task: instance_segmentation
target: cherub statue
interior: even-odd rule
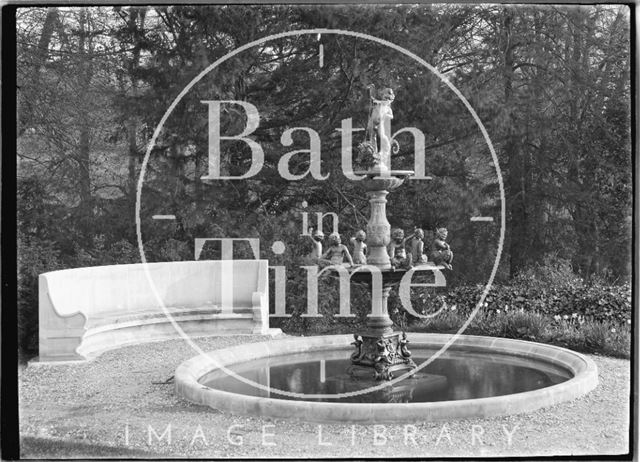
[[[391,108],[391,104],[395,98],[395,94],[391,88],[384,88],[378,94],[378,99],[375,95],[375,87],[373,84],[368,86],[370,94],[370,110],[366,133],[366,140],[358,147],[362,155],[372,155],[375,164],[387,170],[390,170],[390,160],[391,150],[396,154],[399,150],[399,144],[391,138],[390,122],[393,117],[393,112]]]
[[[309,234],[313,240],[314,248],[308,258],[314,259],[318,259],[322,257],[323,253],[323,249],[322,242],[324,238],[322,231],[318,230],[314,232],[314,228],[310,226],[309,230]]]
[[[427,256],[423,253],[424,247],[424,241],[423,243],[424,235],[424,231],[420,228],[415,228],[412,239],[410,244],[412,259],[413,264],[427,263]]]
[[[329,247],[322,257],[323,260],[328,260],[330,264],[335,265],[343,265],[345,257],[347,259],[349,266],[353,266],[353,261],[350,253],[348,249],[345,245],[341,243],[341,239],[339,234],[334,232],[329,235]]]
[[[406,332],[402,332],[402,335],[399,340],[399,348],[400,352],[403,357],[407,358],[411,357],[411,353],[408,348],[408,344],[409,342],[407,338]]]
[[[358,361],[364,358],[365,354],[365,352],[363,348],[363,340],[361,336],[356,334],[354,334],[354,342],[351,343],[351,345],[355,345],[356,351],[352,353],[351,358],[352,361]]]
[[[412,268],[412,263],[411,254],[407,255],[405,248],[406,241],[414,236],[413,234],[405,238],[403,229],[396,228],[391,231],[391,240],[387,248],[388,254],[390,258],[392,269],[401,268]]]
[[[453,258],[453,253],[446,241],[448,234],[446,227],[437,228],[430,259],[437,265],[441,265],[450,270],[453,269],[451,265]]]
[[[367,246],[365,242],[366,234],[362,229],[356,232],[355,236],[351,238],[351,242],[354,247],[353,256],[353,260],[355,264],[366,265],[366,250]]]

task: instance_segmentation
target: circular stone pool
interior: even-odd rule
[[[190,359],[179,366],[175,373],[176,392],[190,401],[237,414],[327,422],[388,422],[426,421],[467,417],[481,417],[526,412],[581,396],[597,386],[597,368],[590,359],[569,350],[553,346],[508,339],[473,336],[459,336],[449,348],[414,375],[390,384],[373,380],[351,378],[348,374],[353,337],[348,335],[313,337],[296,337],[244,345],[216,351]],[[414,360],[419,365],[433,356],[453,336],[446,334],[428,334],[410,333],[409,337]]]

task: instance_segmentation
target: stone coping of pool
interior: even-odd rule
[[[353,335],[333,335],[331,336],[297,337],[243,345],[210,352],[190,359],[182,363],[175,372],[175,391],[181,396],[192,402],[235,414],[316,422],[338,423],[342,422],[361,423],[419,422],[466,418],[480,418],[529,412],[582,396],[594,389],[598,383],[598,374],[596,364],[585,356],[561,347],[512,339],[478,336],[460,335],[450,347],[454,351],[491,352],[538,360],[558,366],[570,372],[573,378],[558,384],[532,391],[492,397],[464,400],[421,403],[356,403],[322,402],[315,400],[301,401],[249,396],[213,389],[202,385],[198,380],[221,366],[227,366],[255,359],[306,352],[341,349],[350,350]],[[440,349],[454,334],[437,334],[409,333],[412,349]]]

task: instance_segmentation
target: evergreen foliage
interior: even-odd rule
[[[237,47],[268,35],[294,29],[328,28],[362,32],[396,43],[423,58],[461,90],[487,128],[495,147],[506,190],[506,239],[490,304],[530,304],[552,315],[578,312],[596,319],[628,319],[628,288],[608,287],[629,281],[631,269],[631,188],[629,8],[625,6],[532,7],[495,5],[183,6],[29,7],[17,9],[19,307],[23,350],[33,352],[37,331],[37,274],[61,268],[139,261],[135,229],[136,188],[143,158],[155,127],[179,92],[205,68]],[[142,192],[141,215],[145,251],[148,261],[192,260],[195,237],[259,237],[262,258],[288,266],[287,306],[297,314],[306,302],[299,264],[309,250],[308,238],[301,236],[300,213],[336,212],[345,239],[365,226],[369,205],[358,185],[342,175],[340,121],[352,116],[355,129],[365,126],[367,114],[367,84],[396,89],[393,129],[415,125],[426,134],[426,171],[434,180],[409,182],[389,196],[388,215],[393,226],[430,229],[446,224],[456,256],[455,271],[448,276],[449,301],[463,305],[476,284],[485,282],[496,257],[500,223],[470,223],[469,216],[500,216],[499,184],[489,150],[475,121],[454,94],[436,76],[398,52],[367,40],[327,34],[282,38],[249,49],[219,66],[194,86],[168,118],[151,154]],[[265,162],[259,174],[245,181],[201,181],[209,166],[206,100],[246,100],[260,109],[260,125],[251,137],[264,148]],[[278,174],[278,160],[289,151],[308,148],[309,135],[295,132],[291,147],[281,144],[282,133],[294,127],[311,127],[321,136],[322,170],[330,179],[287,181]],[[247,171],[249,157],[245,143],[224,143],[221,171],[237,175]],[[317,323],[296,315],[282,325],[295,331],[337,329],[340,324],[327,318]],[[552,292],[541,281],[551,276],[555,262],[566,262],[572,282]],[[412,138],[400,135],[400,153],[392,159],[394,168],[413,168]],[[230,106],[222,122],[222,133],[240,133],[247,120]],[[325,284],[320,311],[336,310],[337,292]],[[292,173],[302,173],[309,167],[304,155],[296,155],[290,165]],[[285,254],[277,257],[269,249],[276,239],[287,243]],[[176,214],[177,221],[162,223],[150,219],[153,214]],[[361,317],[368,306],[359,296],[354,309]],[[318,44],[324,47],[324,66],[318,66]],[[246,249],[239,249],[236,258],[252,258]],[[355,133],[354,146],[361,141],[362,132]]]

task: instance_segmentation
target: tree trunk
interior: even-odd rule
[[[516,119],[515,108],[516,104],[513,93],[514,67],[514,46],[512,42],[513,12],[509,6],[503,9],[502,22],[502,33],[501,42],[504,62],[503,75],[504,106],[507,114],[506,121],[506,141],[504,147],[508,159],[507,164],[507,185],[509,201],[508,206],[509,211],[508,230],[509,236],[510,276],[513,277],[525,266],[526,260],[527,227],[528,229],[526,202],[527,198],[526,193],[524,173],[524,160],[519,138],[516,132]]]
[[[138,95],[138,82],[137,71],[139,67],[140,54],[141,50],[141,39],[144,32],[144,24],[146,13],[146,8],[130,7],[129,12],[128,27],[134,41],[131,60],[127,64],[127,68],[131,84],[132,92],[132,96],[135,100]],[[134,213],[135,208],[137,181],[137,167],[139,156],[137,145],[138,117],[133,111],[129,111],[127,115],[128,155],[128,183],[127,188],[129,195],[130,213]]]
[[[90,140],[91,128],[90,111],[88,107],[88,101],[90,97],[90,86],[93,71],[90,57],[92,50],[92,43],[90,35],[90,23],[86,8],[81,8],[79,14],[79,20],[78,43],[79,47],[78,58],[78,91],[80,96],[79,105],[79,118],[78,122],[79,130],[79,138],[77,154],[78,172],[78,182],[80,202],[79,211],[84,225],[82,227],[87,237],[91,232],[94,204],[94,200],[91,189],[90,154]]]
[[[33,69],[31,73],[31,79],[21,84],[24,86],[28,93],[37,93],[40,82],[40,75],[41,69],[48,57],[48,50],[56,23],[59,20],[57,7],[47,8],[47,12],[38,44],[34,54],[33,65]],[[20,123],[19,130],[20,135],[28,128],[33,125],[33,108],[31,102],[31,98],[24,98],[24,109],[19,111],[20,116],[19,119]]]

